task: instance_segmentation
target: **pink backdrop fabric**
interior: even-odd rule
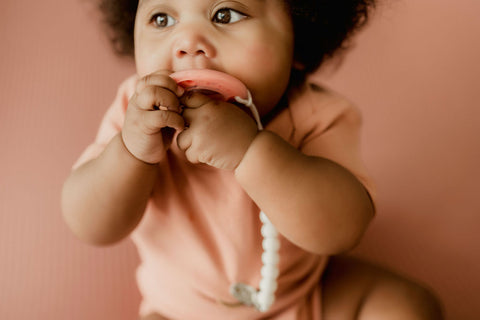
[[[378,216],[355,253],[418,279],[432,287],[444,301],[448,319],[479,320],[480,264],[480,168],[480,107],[479,64],[480,50],[480,2],[476,0],[385,0],[367,29],[358,36],[356,45],[335,73],[330,66],[318,75],[325,84],[356,102],[363,111],[365,121],[363,143],[365,159],[378,185]],[[74,238],[62,221],[59,207],[61,186],[77,156],[92,139],[105,109],[110,103],[121,80],[134,71],[132,64],[113,55],[97,23],[97,17],[88,0],[22,0],[1,0],[0,8],[0,193],[0,319],[19,320],[102,319],[135,320],[140,297],[134,282],[134,272],[138,257],[129,239],[107,249],[90,247]]]

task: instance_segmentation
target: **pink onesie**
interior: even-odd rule
[[[174,142],[165,160],[161,163],[157,181],[143,219],[132,235],[132,239],[137,246],[141,260],[137,273],[138,286],[143,297],[140,314],[145,315],[156,312],[170,319],[290,319],[321,319],[321,288],[319,280],[329,258],[307,252],[280,236],[281,245],[278,284],[275,302],[267,313],[262,313],[251,307],[235,305],[236,301],[229,293],[230,284],[241,282],[258,288],[262,254],[259,209],[237,183],[232,172],[220,170],[204,165],[190,164]],[[308,83],[301,92],[290,98],[289,107],[280,112],[266,127],[306,154],[328,158],[346,167],[361,181],[373,197],[373,185],[367,174],[360,155],[360,135],[361,119],[359,111],[347,100],[312,83]],[[112,137],[121,130],[129,98],[133,93],[137,77],[132,76],[121,84],[115,100],[103,119],[95,142],[88,147],[77,162],[76,166],[99,155]]]

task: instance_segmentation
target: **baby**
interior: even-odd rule
[[[111,244],[131,235],[142,260],[136,275],[142,296],[140,319],[442,319],[436,301],[428,291],[406,279],[354,259],[336,256],[351,249],[358,243],[374,215],[373,188],[360,157],[359,142],[360,116],[358,110],[343,98],[310,81],[307,76],[341,48],[352,33],[364,23],[373,1],[267,0],[103,0],[100,6],[113,30],[113,43],[118,52],[134,56],[137,72],[120,86],[117,97],[105,115],[95,142],[84,151],[64,185],[62,203],[65,221],[80,240],[99,245]],[[278,231],[280,244],[276,301],[262,312],[231,295],[231,284],[242,283],[255,288],[261,279],[262,249],[260,211],[264,212]],[[265,130],[261,130],[249,111],[237,102],[220,100],[215,96],[182,89],[170,74],[189,69],[216,70],[240,80],[248,89]]]

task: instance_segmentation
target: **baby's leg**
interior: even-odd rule
[[[153,314],[150,314],[144,317],[141,317],[140,320],[168,320],[168,319],[156,313],[151,313]]]
[[[401,320],[405,319],[414,320],[443,320],[442,309],[438,301],[430,291],[416,283],[393,273],[354,258],[341,256],[342,257],[332,257],[322,280],[323,312],[325,320]]]

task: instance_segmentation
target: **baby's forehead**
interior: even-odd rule
[[[141,4],[146,4],[150,2],[160,1],[163,2],[173,2],[176,0],[138,0],[138,3]],[[266,0],[251,0],[249,1],[260,2],[266,2]],[[279,2],[284,2],[287,0],[279,0]],[[190,0],[193,1],[201,1],[199,0]],[[216,0],[211,0],[212,2]]]

